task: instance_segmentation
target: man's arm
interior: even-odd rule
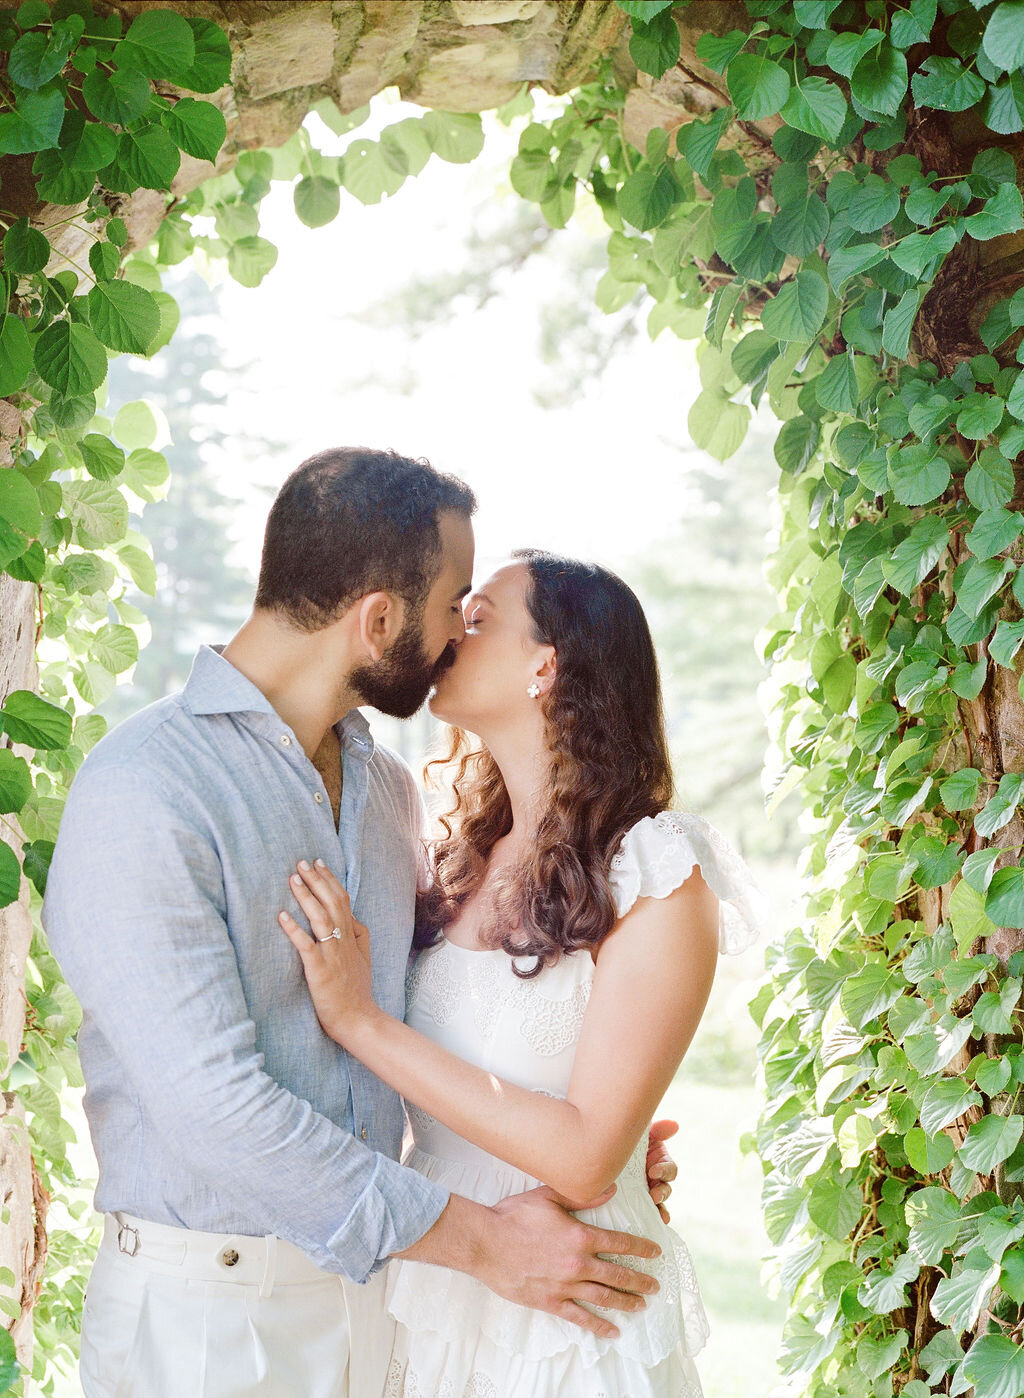
[[[411,1245],[433,1226],[448,1201],[448,1191],[370,1149],[272,1079],[264,1070],[226,923],[220,862],[209,840],[189,825],[176,802],[148,779],[122,767],[91,770],[87,764],[72,790],[63,818],[44,906],[44,927],[72,988],[110,1046],[173,1154],[249,1212],[255,1206],[275,1233],[302,1248],[320,1267],[362,1281],[391,1254]]]

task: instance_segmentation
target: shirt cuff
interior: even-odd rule
[[[361,1283],[381,1269],[391,1255],[403,1251],[424,1236],[435,1224],[449,1201],[450,1192],[435,1182],[387,1157],[378,1155],[372,1178],[339,1228],[327,1242],[326,1249],[330,1257],[329,1270],[339,1271],[351,1281]]]

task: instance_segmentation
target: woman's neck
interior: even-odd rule
[[[503,842],[506,850],[518,852],[534,837],[543,812],[549,780],[550,754],[543,739],[542,721],[527,730],[504,734],[485,743],[503,779],[511,807],[512,825]]]

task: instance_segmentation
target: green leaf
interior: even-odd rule
[[[629,53],[638,69],[658,79],[679,60],[680,52],[680,39],[679,30],[669,11],[663,11],[652,16],[646,23],[634,22],[633,32],[629,41]]]
[[[943,1134],[933,1138],[928,1136],[920,1127],[914,1127],[904,1137],[904,1147],[908,1160],[913,1168],[923,1175],[936,1174],[950,1163],[954,1154],[954,1145],[949,1136]]]
[[[391,145],[401,151],[409,175],[414,176],[420,173],[434,153],[422,121],[415,118],[407,118],[386,128],[381,135],[381,144],[387,146]]]
[[[972,1329],[977,1324],[980,1313],[990,1296],[999,1274],[999,1264],[982,1269],[963,1268],[951,1277],[942,1277],[936,1287],[931,1303],[931,1310],[936,1319],[947,1323],[958,1336],[965,1329]]]
[[[911,1229],[908,1244],[909,1251],[925,1265],[934,1265],[940,1261],[944,1253],[954,1246],[960,1230],[960,1206],[956,1198],[946,1189],[935,1186],[927,1186],[908,1194],[905,1208],[907,1222]]]
[[[0,154],[24,154],[52,148],[57,145],[65,110],[63,94],[58,87],[37,92],[26,92],[19,98],[15,110],[0,114]]]
[[[0,839],[0,909],[17,901],[20,891],[21,870],[17,857],[12,849],[4,841]],[[0,1326],[0,1376],[6,1376],[10,1382],[19,1371],[10,1334],[4,1327]]]
[[[1024,201],[1020,190],[1015,184],[1003,183],[994,195],[989,198],[981,210],[967,217],[965,224],[967,232],[977,240],[986,240],[1021,230],[1024,225]]]
[[[195,64],[195,42],[192,29],[184,17],[170,10],[150,10],[136,15],[123,38],[114,49],[114,61],[119,67],[136,69],[150,78],[175,80]]]
[[[334,182],[323,176],[307,176],[300,180],[294,189],[294,205],[296,214],[302,223],[311,228],[321,227],[331,222],[337,215],[340,209],[340,189]]]
[[[625,220],[643,232],[663,223],[674,204],[679,201],[681,192],[669,166],[665,165],[658,170],[642,169],[627,177],[617,197],[617,207]]]
[[[229,270],[233,278],[242,285],[248,287],[257,287],[264,277],[277,264],[278,250],[272,243],[260,237],[245,237],[234,243],[229,250],[228,259]]]
[[[856,411],[859,393],[852,352],[833,356],[826,368],[815,382],[815,391],[818,402],[821,406],[832,411],[852,414]]]
[[[697,58],[714,72],[722,74],[748,41],[749,34],[741,30],[734,30],[723,36],[708,33],[702,34],[697,41],[695,50]]]
[[[124,468],[125,460],[124,451],[108,438],[98,433],[89,433],[78,444],[86,468],[90,476],[102,480],[108,480],[120,475]]]
[[[150,85],[143,74],[132,69],[117,69],[112,72],[98,68],[83,78],[82,94],[89,109],[100,121],[110,125],[126,126],[140,118],[149,108],[152,96]]]
[[[933,1135],[958,1118],[970,1107],[981,1104],[981,1095],[959,1078],[944,1078],[935,1083],[925,1094],[920,1111],[921,1125],[926,1132]]]
[[[211,103],[190,98],[181,98],[171,110],[161,112],[161,121],[173,141],[184,151],[195,158],[215,162],[226,137],[226,121],[221,111]]]
[[[39,152],[33,162],[33,172],[36,177],[36,191],[39,198],[48,202],[69,205],[80,203],[88,198],[96,184],[96,174],[90,171],[70,169],[64,162],[61,152],[53,150]]]
[[[128,526],[128,508],[124,497],[118,489],[105,482],[90,479],[70,481],[63,485],[64,506],[74,525],[75,540],[85,548],[91,549],[114,543],[123,538]]]
[[[65,320],[57,320],[36,339],[34,357],[36,370],[46,383],[66,397],[80,396],[98,388],[106,376],[107,357],[102,345],[92,330],[86,326]]]
[[[871,29],[861,34],[846,32],[837,34],[831,39],[825,58],[826,63],[836,72],[847,78],[851,77],[856,66],[869,50],[877,46],[883,37],[882,32],[876,29]]]
[[[903,993],[905,982],[901,974],[880,963],[870,963],[844,981],[840,993],[840,1003],[849,1021],[857,1028],[862,1028],[890,1007]]]
[[[836,140],[843,127],[848,109],[846,101],[837,85],[823,78],[808,77],[803,79],[799,87],[793,88],[781,114],[787,125],[808,133],[826,141]]]
[[[847,1238],[859,1220],[863,1210],[863,1199],[860,1187],[856,1182],[845,1184],[836,1179],[825,1178],[816,1182],[807,1198],[808,1213],[813,1223],[832,1237],[841,1240]]]
[[[341,162],[341,183],[364,204],[378,203],[384,196],[394,194],[404,182],[408,168],[404,153],[393,147],[385,147],[378,142],[361,138],[349,143]]]
[[[23,871],[41,896],[45,895],[47,878],[55,847],[53,842],[45,839],[23,844]]]
[[[149,125],[133,131],[125,131],[120,138],[117,165],[140,187],[161,190],[169,190],[180,165],[180,152],[166,130],[156,125]],[[148,11],[144,14],[169,14],[171,11]]]
[[[112,349],[144,355],[160,328],[160,312],[154,297],[142,287],[123,280],[97,282],[90,291],[87,298],[91,326],[103,344]]]
[[[750,417],[749,409],[744,405],[733,403],[721,389],[714,388],[703,390],[691,408],[687,420],[688,431],[695,444],[720,461],[724,461],[736,451],[745,439]]]
[[[753,330],[743,336],[732,350],[730,363],[733,371],[743,384],[752,384],[762,377],[779,356],[780,350],[779,342],[762,330]]]
[[[1024,1123],[1024,1117],[1017,1115],[1006,1116],[990,1115],[972,1124],[959,1148],[959,1158],[964,1165],[978,1173],[987,1174],[1010,1155],[1020,1140]],[[937,1318],[948,1319],[948,1315],[942,1314]]]
[[[802,257],[814,251],[827,235],[830,221],[826,204],[816,195],[811,195],[803,199],[787,204],[770,223],[770,235],[775,245],[785,252]]]
[[[976,105],[986,93],[986,84],[976,73],[966,70],[957,58],[929,54],[911,80],[913,101],[919,106],[949,111],[962,111]]]
[[[1011,547],[1024,525],[1024,517],[1018,512],[1009,512],[1002,505],[981,512],[967,538],[970,549],[975,557],[984,559],[993,557]],[[999,623],[1008,626],[1012,623]]]
[[[150,405],[141,399],[124,404],[118,411],[114,419],[113,428],[114,435],[121,444],[130,451],[151,446],[157,435],[157,422]]]
[[[150,596],[156,596],[157,578],[155,565],[151,557],[141,549],[133,545],[124,545],[118,549],[117,556],[128,570],[133,582],[138,589]]]
[[[885,1314],[907,1304],[906,1286],[919,1276],[921,1263],[914,1257],[906,1253],[894,1261],[891,1270],[881,1266],[871,1272],[866,1281],[858,1290],[857,1298],[861,1305],[877,1314]]]
[[[1013,659],[1024,642],[1024,622],[1011,622],[1003,620],[999,622],[989,645],[989,653],[995,662],[1006,667],[1012,666]]]
[[[964,482],[968,498],[975,507],[984,510],[1006,504],[1012,497],[1014,486],[1013,467],[996,448],[986,448],[980,454],[977,460],[966,475]]]
[[[618,7],[632,19],[641,23],[648,23],[660,13],[671,8],[677,0],[617,0]]]
[[[886,313],[883,323],[883,347],[897,359],[905,359],[908,353],[910,337],[920,304],[928,288],[915,287],[904,293],[895,307]]]
[[[1005,405],[1003,399],[993,394],[985,394],[976,392],[969,395],[964,399],[956,420],[957,430],[965,437],[972,440],[980,440],[992,434],[999,425],[1003,417]]]
[[[90,658],[96,661],[112,674],[119,674],[128,669],[137,662],[139,650],[138,641],[134,632],[128,626],[108,624],[100,629],[92,638],[89,652]]]
[[[1003,0],[991,14],[986,25],[981,46],[983,53],[999,69],[1010,72],[1024,66],[1024,0]]]
[[[8,74],[11,80],[23,88],[37,91],[62,71],[73,44],[73,37],[67,32],[59,32],[55,25],[49,35],[36,31],[26,33],[15,43],[8,56]]]
[[[774,455],[781,469],[794,476],[800,474],[815,456],[820,440],[820,430],[816,421],[808,416],[800,414],[784,423],[776,439],[774,447]]]
[[[935,565],[948,543],[949,533],[945,521],[935,515],[926,515],[913,526],[908,536],[898,544],[889,557],[883,560],[883,572],[890,585],[906,596],[922,582]]]
[[[27,478],[17,470],[9,468],[0,468],[0,517],[31,538],[37,536],[43,523],[37,492]]]
[[[0,748],[0,814],[16,813],[24,807],[32,792],[32,779],[28,764],[23,757],[15,755],[9,748]]]
[[[729,92],[740,120],[757,121],[779,112],[787,100],[790,90],[790,80],[785,70],[762,53],[756,55],[741,53],[729,65],[726,75]]]
[[[977,617],[985,605],[1002,587],[1007,577],[1014,569],[1013,563],[1009,560],[999,558],[983,559],[970,558],[965,562],[956,587],[956,601],[968,617]]]
[[[483,148],[484,136],[481,118],[477,113],[461,114],[429,109],[422,118],[423,128],[433,150],[442,160],[451,163],[468,163],[475,159]]]
[[[831,285],[838,292],[851,277],[869,269],[885,257],[887,250],[878,244],[869,242],[838,249],[832,253],[828,263],[828,274]]]
[[[731,120],[734,113],[732,105],[718,109],[707,121],[691,121],[680,127],[676,134],[677,148],[697,175],[703,177],[707,174],[721,136]]]
[[[1008,977],[1001,983],[998,992],[984,992],[974,1004],[972,1015],[975,1027],[980,1033],[1007,1034],[1013,1031],[1013,1013],[1019,1001],[1022,981],[1018,978]]]
[[[949,463],[932,448],[921,444],[900,449],[895,460],[888,466],[888,479],[896,499],[903,505],[925,505],[936,499],[948,487],[951,476]]]
[[[908,83],[908,70],[905,55],[887,42],[883,42],[859,61],[850,81],[852,97],[864,107],[890,117],[895,116],[901,107]]]
[[[23,388],[33,366],[32,343],[24,321],[10,311],[0,322],[0,397],[7,397]]]
[[[53,750],[66,748],[70,740],[73,719],[67,712],[27,689],[10,692],[0,710],[0,724],[13,743],[22,744],[40,750]]]
[[[995,870],[985,902],[986,915],[998,926],[1024,929],[1024,870],[1015,866]]]
[[[828,304],[828,287],[823,277],[816,272],[804,269],[798,272],[794,279],[784,285],[776,296],[764,306],[761,319],[764,330],[779,340],[809,341],[816,335],[823,325]]]
[[[874,232],[892,221],[900,207],[899,188],[890,180],[877,174],[868,174],[851,201],[846,213],[851,225],[862,233]]]
[[[890,247],[888,251],[891,261],[903,270],[918,278],[922,277],[933,259],[944,257],[956,245],[957,237],[952,227],[946,225],[932,234],[918,233],[909,234]]]
[[[179,71],[175,80],[177,85],[190,91],[206,93],[215,92],[230,81],[232,56],[229,40],[223,30],[211,20],[191,15],[185,15],[192,32],[194,44],[194,57],[191,64]]]
[[[45,234],[31,226],[27,218],[21,218],[14,222],[3,237],[3,264],[6,271],[18,275],[35,273],[42,270],[49,260],[50,246]]]
[[[1019,1398],[1024,1392],[1024,1348],[1002,1334],[984,1334],[977,1338],[964,1359],[961,1370],[964,1380],[972,1387],[979,1398]]]

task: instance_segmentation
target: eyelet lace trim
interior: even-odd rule
[[[642,819],[627,832],[610,865],[610,881],[619,917],[623,917],[640,896],[664,898],[681,885],[698,864],[707,883],[719,899],[719,946],[721,954],[735,954],[748,948],[764,930],[766,919],[765,898],[746,863],[723,834],[702,817],[690,812],[664,812]]]

